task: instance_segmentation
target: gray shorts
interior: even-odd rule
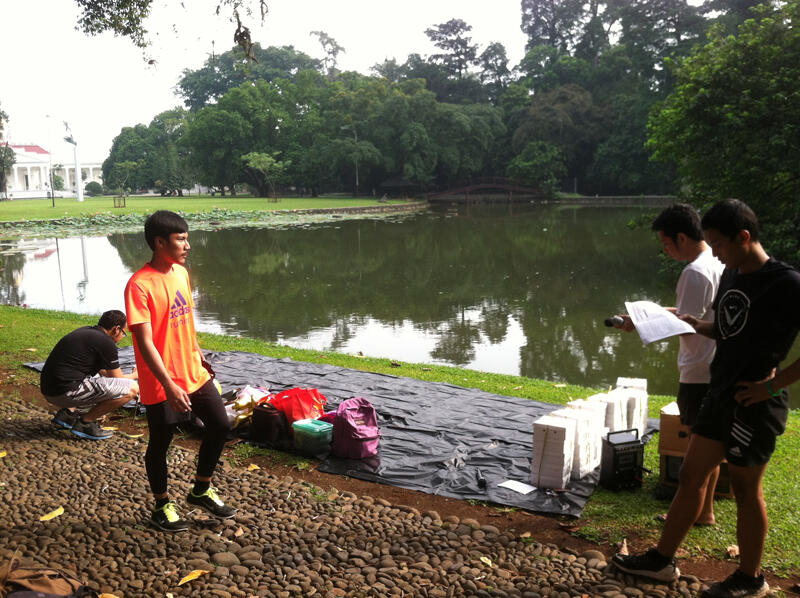
[[[45,396],[46,400],[56,406],[70,408],[87,408],[106,401],[120,398],[127,395],[135,381],[128,378],[120,378],[95,376],[85,378],[76,388],[64,394],[56,396]]]

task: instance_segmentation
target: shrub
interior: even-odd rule
[[[103,189],[102,185],[95,181],[90,181],[85,187],[85,191],[86,195],[93,196],[98,196],[103,194]]]

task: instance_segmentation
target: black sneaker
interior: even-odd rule
[[[758,598],[769,594],[769,587],[762,574],[755,578],[748,575],[737,569],[735,572],[723,581],[713,585],[701,594],[701,598]]]
[[[98,421],[89,422],[85,422],[78,418],[71,429],[72,433],[80,437],[95,440],[109,439],[113,434],[111,430],[104,430]]]
[[[627,573],[647,577],[661,581],[671,581],[675,580],[680,576],[680,572],[677,566],[674,558],[667,558],[660,554],[654,547],[640,555],[626,555],[616,554],[612,559],[613,564],[619,569]]]
[[[68,430],[73,428],[74,424],[78,421],[79,417],[77,413],[66,408],[62,408],[55,413],[52,422]]]
[[[199,507],[218,518],[223,519],[232,518],[237,510],[224,504],[220,498],[215,488],[209,487],[202,495],[195,495],[193,490],[188,494],[186,499],[188,503]]]
[[[177,507],[174,502],[169,502],[159,509],[153,509],[150,521],[152,525],[164,531],[174,532],[187,530],[189,526],[188,522],[180,517],[177,511]]]

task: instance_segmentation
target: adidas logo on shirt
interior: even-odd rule
[[[175,298],[170,308],[170,313],[169,318],[171,320],[187,314],[191,312],[191,308],[188,303],[179,291],[176,291]]]

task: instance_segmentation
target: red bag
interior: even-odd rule
[[[322,415],[324,406],[327,402],[327,398],[314,388],[306,388],[296,387],[276,394],[270,401],[271,405],[285,414],[290,426],[295,421],[305,419],[317,419]]]

